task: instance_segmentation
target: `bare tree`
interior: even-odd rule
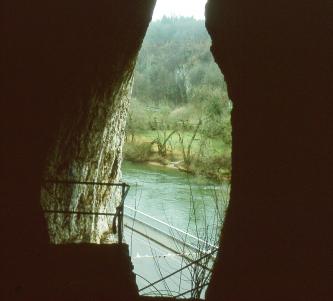
[[[189,168],[192,162],[194,156],[192,150],[193,143],[198,133],[198,131],[201,125],[202,125],[202,121],[200,118],[199,121],[197,125],[195,127],[194,131],[188,144],[186,145],[185,146],[184,135],[181,134],[183,133],[178,132],[179,140],[180,143],[182,148],[183,159],[187,169]]]
[[[170,139],[177,131],[178,130],[172,130],[169,134],[168,132],[166,127],[162,130],[162,134],[161,131],[157,130],[157,137],[150,143],[155,144],[156,144],[158,149],[158,154],[164,158],[166,157],[167,153],[167,144]]]

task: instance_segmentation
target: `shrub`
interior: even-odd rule
[[[149,161],[153,153],[151,143],[143,143],[139,144],[133,143],[126,143],[124,147],[123,152],[125,160],[127,160],[135,162],[144,162]]]
[[[197,158],[192,162],[192,166],[191,167],[196,173],[219,181],[224,180],[229,178],[231,173],[231,161],[230,157],[223,155],[219,156],[201,158]]]

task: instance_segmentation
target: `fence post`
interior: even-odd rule
[[[122,244],[123,234],[123,225],[122,227],[123,217],[124,201],[124,197],[126,184],[124,183],[122,183],[121,188],[121,202],[118,208],[119,208],[118,213],[118,243],[121,244]]]

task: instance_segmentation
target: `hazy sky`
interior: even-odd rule
[[[204,19],[204,10],[207,0],[157,0],[153,16],[153,20],[162,19],[163,15],[170,16],[192,16],[197,19]]]

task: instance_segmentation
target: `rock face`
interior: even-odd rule
[[[61,49],[67,65],[64,70],[58,70],[65,74],[66,85],[58,96],[61,100],[61,121],[48,152],[43,177],[49,180],[119,183],[128,102],[130,97],[131,84],[136,55],[142,41],[149,19],[148,15],[151,11],[144,12],[143,9],[153,5],[155,1],[144,1],[125,12],[121,3],[114,5],[103,2],[94,16],[90,16],[96,9],[86,4],[80,4],[80,17],[71,5],[64,8],[80,19],[80,24],[72,24],[63,32],[66,45]],[[95,185],[57,184],[47,183],[42,186],[41,202],[44,209],[53,210],[115,213],[120,200],[120,188]],[[97,243],[111,231],[113,217],[90,215],[63,214],[48,213],[46,215],[51,243],[78,242],[90,242]],[[76,53],[79,58],[68,56],[68,52]],[[86,18],[93,18],[94,22],[86,24]],[[65,22],[71,22],[65,14]],[[55,20],[58,26],[60,20]],[[116,240],[112,235],[110,240]],[[92,56],[96,59],[93,63]]]
[[[222,232],[221,247],[207,294],[207,300],[329,300],[329,264],[330,218],[329,213],[333,196],[329,181],[331,174],[328,162],[332,161],[330,142],[332,99],[328,78],[332,78],[332,74],[327,67],[333,49],[328,45],[332,11],[326,4],[307,1],[259,1],[233,0],[209,0],[206,10],[206,26],[212,38],[212,51],[227,81],[229,95],[233,102],[232,123],[232,173],[230,202]]]
[[[49,237],[41,205],[41,186],[48,189],[54,197],[61,198],[52,201],[46,190],[42,191],[43,205],[49,209],[112,210],[117,201],[108,202],[108,196],[115,193],[98,187],[74,187],[42,184],[45,178],[64,180],[118,181],[120,174],[121,150],[129,84],[135,59],[150,21],[155,0],[134,1],[126,0],[67,1],[35,0],[27,4],[16,0],[6,1],[2,4],[1,57],[4,73],[1,92],[4,103],[1,118],[2,142],[1,146],[4,199],[1,221],[3,225],[3,245],[2,254],[6,279],[0,292],[7,296],[6,300],[20,296],[26,300],[49,299],[36,297],[46,291],[43,283],[48,280],[46,269],[52,269],[47,258],[49,251]],[[52,242],[87,241],[99,242],[103,232],[108,229],[110,221],[103,219],[86,219],[80,224],[77,217],[65,218],[48,215],[51,238]],[[110,281],[117,275],[110,272]],[[63,266],[64,272],[71,268]]]
[[[330,300],[331,229],[332,175],[331,121],[332,113],[331,80],[331,39],[332,11],[327,1],[277,1],[209,0],[206,15],[207,27],[212,37],[212,51],[225,76],[230,96],[234,103],[232,117],[233,134],[232,181],[231,199],[225,222],[221,241],[223,248],[219,254],[206,300]],[[122,131],[123,125],[111,126],[113,134],[104,131],[108,120],[122,119],[126,81],[130,79],[131,69],[148,25],[155,0],[99,0],[91,1],[37,0],[33,1],[5,0],[2,4],[2,61],[4,73],[2,80],[1,152],[2,192],[1,196],[2,272],[6,276],[1,283],[2,300],[53,300],[46,288],[47,276],[52,270],[52,260],[47,261],[47,255],[51,254],[46,226],[40,204],[42,177],[68,178],[81,170],[82,179],[103,180],[116,179],[119,168],[121,136],[115,138],[114,134]],[[79,206],[104,208],[106,198],[94,198],[94,190],[74,192],[53,186],[56,191],[63,189],[66,199],[56,204],[74,208]],[[100,235],[93,221],[87,220],[78,238],[97,242]],[[61,219],[51,224],[50,231],[61,230],[61,235],[53,235],[53,241],[64,241],[78,237],[68,232]],[[97,148],[104,138],[110,137],[111,152],[105,145],[104,152]],[[90,197],[88,205],[77,198],[78,194]],[[103,159],[115,173],[100,168]],[[65,273],[72,267],[64,264],[60,270]],[[117,107],[115,115],[109,111],[109,105]],[[118,276],[110,270],[110,281]],[[45,205],[52,205],[45,198]]]
[[[132,73],[129,72],[123,83],[117,87],[111,87],[110,93],[102,96],[93,95],[89,105],[88,113],[77,111],[77,119],[68,118],[66,123],[62,124],[55,146],[49,156],[47,169],[44,176],[47,179],[54,179],[66,181],[97,182],[118,183],[120,178],[120,169],[122,158],[122,147],[124,142],[126,121]],[[41,201],[44,209],[93,212],[102,212],[115,213],[121,197],[121,187],[115,187],[96,185],[43,183]],[[50,213],[46,214],[51,242],[56,243],[61,243],[73,241],[78,242],[99,242],[104,233],[111,233],[113,217],[90,215],[71,215]],[[81,122],[84,126],[77,127]]]

